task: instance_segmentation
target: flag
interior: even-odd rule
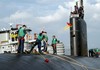
[[[67,25],[70,27],[72,27],[72,24],[67,22]]]
[[[72,24],[67,22],[67,24],[64,28],[64,30],[66,30],[70,28],[71,26],[72,28]]]

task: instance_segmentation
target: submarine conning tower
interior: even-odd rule
[[[88,56],[87,40],[87,27],[86,23],[84,19],[84,11],[83,0],[80,0],[80,5],[78,8],[78,2],[76,2],[76,5],[74,7],[74,11],[71,11],[70,16],[70,22],[72,25],[72,27],[70,27],[70,41],[71,55],[74,56]]]

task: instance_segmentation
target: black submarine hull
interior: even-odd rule
[[[70,40],[71,54],[73,56],[88,56],[88,52],[87,43],[87,26],[85,21],[83,21],[85,20],[78,17],[72,17],[71,19],[70,17],[70,22],[72,25],[72,27],[70,27]]]
[[[66,55],[61,56],[55,55],[40,55],[26,54],[27,55],[22,54],[18,55],[19,54],[0,54],[0,70],[94,70],[98,69],[99,70],[100,68],[100,58],[95,58],[97,59],[92,58],[84,57],[65,56]],[[49,60],[49,62],[47,63],[43,60],[45,60],[45,58]]]

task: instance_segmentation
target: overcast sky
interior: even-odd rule
[[[72,7],[75,5],[75,1],[79,1],[77,0],[0,0],[0,29],[4,28],[2,27],[9,28],[9,23],[13,23],[13,27],[14,26],[17,24],[25,24],[33,30],[32,33],[37,32],[35,33],[39,33],[43,28],[48,32],[49,39],[49,42],[51,42],[52,35],[56,35],[59,40],[63,42],[66,48],[69,48],[70,44],[70,39],[69,30],[65,31],[64,30],[64,26],[66,26],[66,22],[69,22],[69,19],[71,8]],[[85,18],[87,25],[88,42],[88,48],[100,48],[100,0],[84,0],[85,12]]]

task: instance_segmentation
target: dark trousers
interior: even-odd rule
[[[18,41],[19,41],[18,52],[19,53],[23,53],[24,51],[24,38],[19,38]]]
[[[42,53],[41,48],[41,40],[39,40],[37,39],[35,43],[33,43],[32,47],[29,52],[31,53],[35,46],[38,45],[38,49],[39,53]]]
[[[16,42],[18,38],[16,36],[15,40]]]
[[[52,44],[53,50],[53,54],[57,54],[56,45],[57,44]]]
[[[47,45],[45,41],[43,41],[43,47],[44,47],[43,51],[46,52],[47,50]]]
[[[14,38],[12,38],[12,41],[14,41]]]

